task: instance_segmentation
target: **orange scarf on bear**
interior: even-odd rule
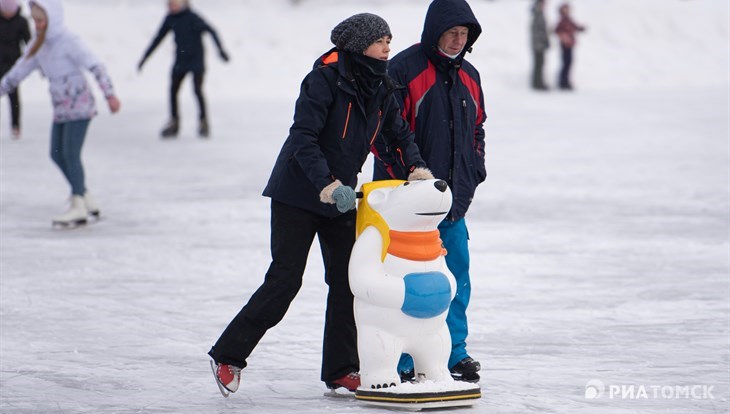
[[[443,248],[438,229],[427,232],[404,232],[389,230],[390,242],[387,252],[392,255],[404,259],[418,261],[428,261],[437,259],[440,256],[446,256],[446,250]]]

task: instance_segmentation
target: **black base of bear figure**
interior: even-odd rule
[[[481,397],[481,389],[477,384],[461,383],[449,384],[448,388],[456,388],[448,390],[439,390],[445,386],[434,387],[427,383],[422,384],[416,383],[407,383],[398,386],[373,390],[358,389],[355,394],[356,399],[370,405],[417,411],[424,409],[470,406],[476,404]]]

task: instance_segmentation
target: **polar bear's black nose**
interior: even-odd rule
[[[445,192],[448,187],[447,183],[443,180],[438,180],[434,182],[434,186],[441,192]]]

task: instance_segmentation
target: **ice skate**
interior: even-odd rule
[[[330,382],[326,382],[327,389],[334,390],[340,388],[344,388],[352,392],[356,391],[360,384],[360,377],[359,373],[353,372],[342,377]]]
[[[239,387],[241,368],[231,365],[216,363],[211,359],[210,364],[218,387],[222,395],[227,398],[232,393],[236,392]]]
[[[412,370],[404,371],[400,371],[399,374],[401,382],[402,383],[407,383],[407,382],[411,383],[415,382],[415,374],[414,369],[410,369]]]
[[[11,134],[12,132],[12,138],[18,140],[16,139],[20,139],[21,135],[21,132],[19,127],[15,126],[12,128]]]
[[[94,198],[90,194],[87,190],[83,197],[85,206],[87,210],[88,215],[98,220],[100,216],[100,209]]]
[[[481,367],[479,362],[474,360],[470,357],[466,357],[450,368],[451,375],[455,380],[467,382],[475,383],[479,382],[480,378],[479,374],[477,373]]]
[[[198,130],[200,138],[208,138],[209,136],[209,126],[207,120],[208,119],[202,118],[200,120],[199,126],[199,130]]]
[[[87,217],[88,213],[82,196],[74,195],[71,200],[71,208],[65,213],[54,218],[52,223],[55,227],[57,225],[65,228],[70,227],[76,227],[87,223]]]
[[[161,132],[162,138],[174,138],[177,136],[179,129],[179,119],[173,118],[166,124]]]
[[[354,393],[360,385],[360,377],[359,373],[353,372],[333,381],[325,382],[328,391],[324,393],[324,397],[339,398],[354,398]]]

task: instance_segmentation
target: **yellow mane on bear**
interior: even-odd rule
[[[361,191],[363,192],[363,196],[358,203],[356,229],[357,238],[368,226],[373,226],[378,230],[381,235],[383,242],[381,261],[385,259],[390,241],[389,226],[379,213],[368,204],[367,199],[369,193],[376,189],[387,187],[397,187],[406,181],[403,180],[383,180],[364,183],[361,187]]]

